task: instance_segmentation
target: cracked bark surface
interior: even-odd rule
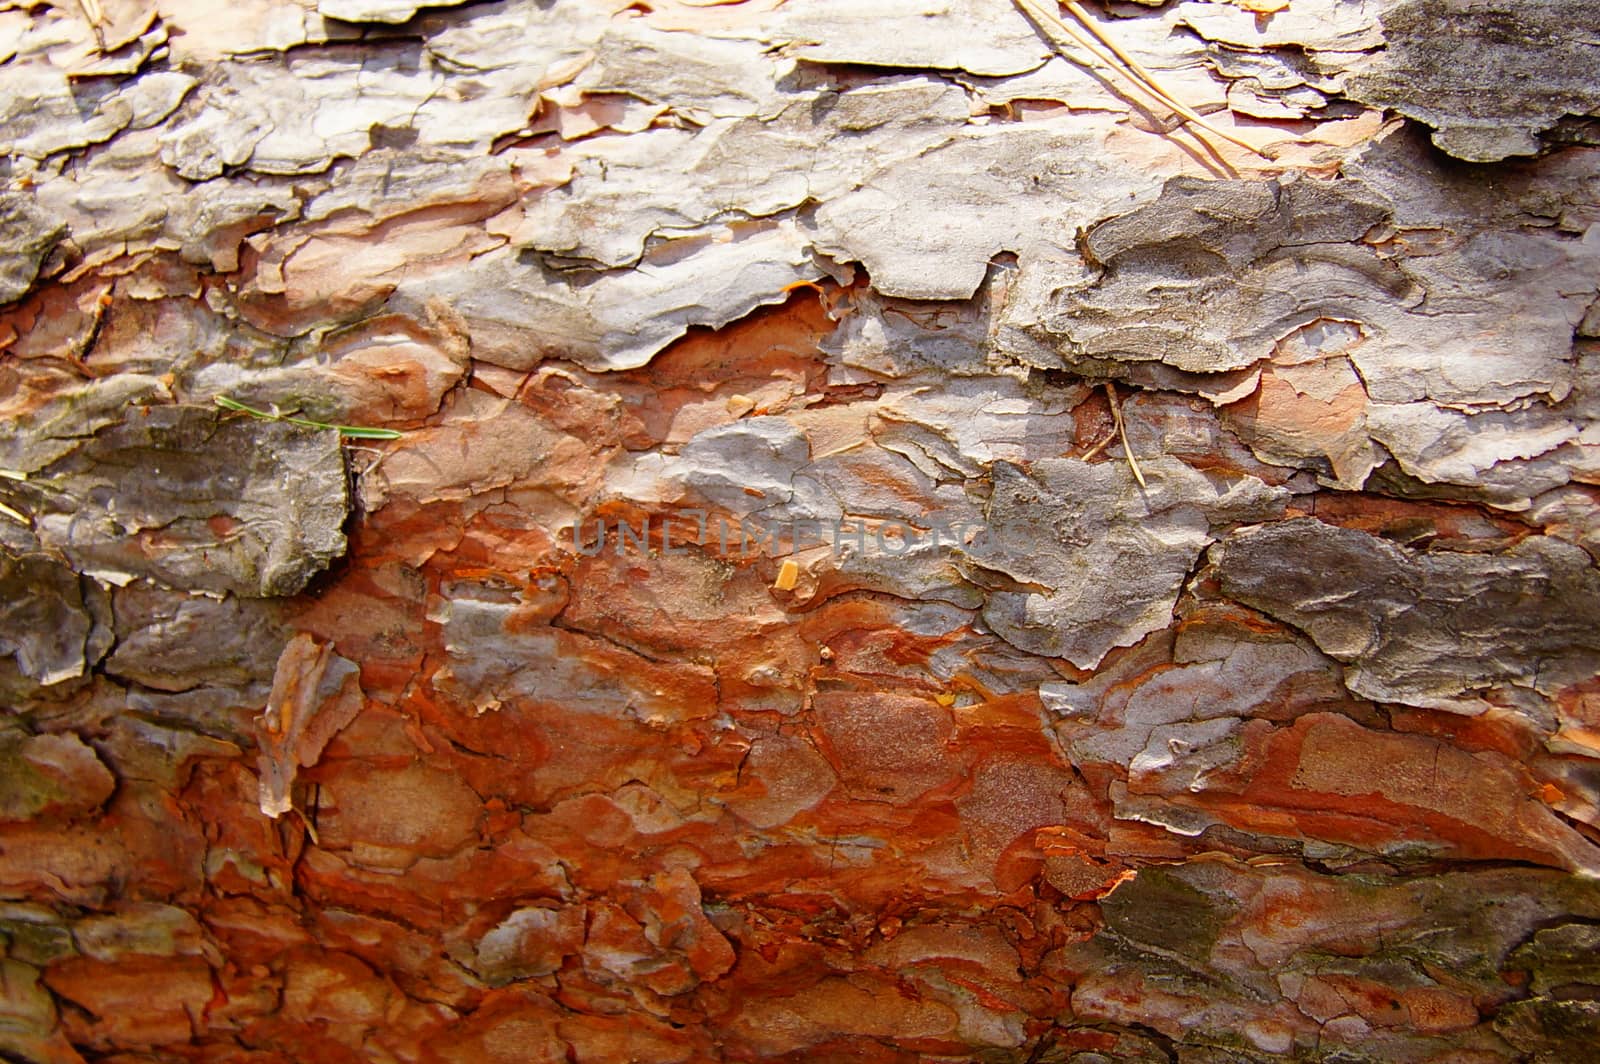
[[[0,0],[0,1056],[44,1064],[81,1061],[870,1062],[1579,1061],[1600,1037],[1600,151],[1600,10],[1581,0],[1187,0],[1089,8],[1089,17],[1181,99],[1259,154],[1189,127],[1083,45],[1053,40],[1008,1],[106,0]],[[321,425],[396,429],[398,439],[345,438]]]

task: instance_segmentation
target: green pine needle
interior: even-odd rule
[[[243,413],[265,420],[281,421],[314,429],[335,430],[344,438],[389,440],[402,438],[403,433],[397,430],[382,428],[333,424],[282,414],[276,411],[265,411],[249,406],[230,398],[221,395],[214,397],[217,405],[228,410]]]

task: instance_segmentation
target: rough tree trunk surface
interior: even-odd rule
[[[0,0],[0,698],[0,1052],[7,1060],[608,1062],[1595,1061],[1600,1033],[1600,141],[1600,11],[1591,0],[1193,0],[1083,14],[1230,141],[1178,116],[1049,20],[1055,0],[511,0]],[[348,438],[321,424],[400,430],[397,438]]]

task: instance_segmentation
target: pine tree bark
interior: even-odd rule
[[[1600,10],[1587,0],[1147,0],[1105,8],[1027,0],[497,0],[0,0],[0,1056],[23,1061],[619,1061],[1580,1061],[1600,1036],[1600,75]]]

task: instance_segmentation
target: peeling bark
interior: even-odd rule
[[[639,6],[604,0],[0,0],[0,1055],[13,1060],[756,1061],[1581,1061],[1594,1053],[1600,886],[1600,22],[1585,0],[1155,0],[1082,10],[1126,57],[1055,30],[1007,0],[667,0]],[[1131,61],[1206,122],[1187,120],[1130,77]]]

